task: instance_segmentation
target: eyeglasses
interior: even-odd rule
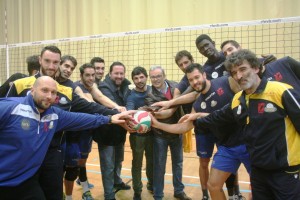
[[[160,75],[156,75],[158,76],[150,76],[150,78],[151,80],[158,79],[162,78],[164,76]]]

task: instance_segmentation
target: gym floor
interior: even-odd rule
[[[183,172],[183,182],[185,186],[185,193],[190,197],[195,200],[200,200],[202,197],[202,192],[198,173],[199,163],[199,159],[196,154],[195,149],[195,140],[193,135],[193,150],[189,153],[184,153]],[[95,186],[91,191],[93,197],[97,200],[102,200],[104,199],[100,168],[99,161],[99,156],[97,147],[97,143],[93,143],[92,151],[89,156],[87,163],[87,174],[89,182]],[[125,145],[125,155],[121,175],[124,182],[132,186],[131,167],[132,155],[130,146],[129,141],[129,134],[127,134],[127,139]],[[164,199],[167,200],[174,200],[173,194],[172,175],[170,153],[168,153],[168,157],[167,162],[165,178]],[[240,189],[243,195],[248,199],[250,193],[249,186],[249,175],[242,164],[239,170],[239,177]],[[144,160],[142,178],[143,184],[144,186],[142,194],[142,200],[152,200],[153,198],[151,193],[147,191],[146,186],[147,181],[145,173],[145,158]],[[133,189],[125,191],[123,190],[116,192],[116,199],[121,200],[129,200],[133,198]],[[82,191],[81,187],[74,184],[73,197],[74,200],[78,200],[81,199]],[[226,188],[224,188],[226,196],[227,194]]]

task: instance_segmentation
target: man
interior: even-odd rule
[[[215,46],[215,42],[207,35],[205,34],[201,34],[203,35],[198,36],[195,42],[198,50],[201,54],[207,58],[207,60],[203,66],[204,70],[207,75],[207,77],[209,80],[217,78],[225,75],[228,74],[223,64],[224,60],[225,62],[225,57],[222,52],[218,52],[218,51]]]
[[[66,170],[64,183],[65,187],[66,200],[72,200],[72,194],[73,190],[74,182],[79,175],[79,185],[81,185],[83,190],[82,198],[92,200],[93,198],[90,191],[94,186],[88,182],[87,177],[86,168],[85,166],[87,159],[92,147],[92,130],[86,130],[79,132],[66,132],[66,149],[65,170]],[[93,96],[89,93],[88,88],[92,87],[95,81],[95,69],[90,63],[86,63],[79,68],[80,72],[80,81],[75,82],[74,85],[80,88],[89,100],[93,101]]]
[[[105,62],[104,59],[103,59],[99,57],[96,57],[92,58],[90,62],[95,68],[96,73],[95,76],[95,82],[97,86],[99,86],[102,79],[104,75],[105,66]]]
[[[260,63],[254,54],[247,50],[241,50],[234,53],[226,59],[225,65],[233,78],[237,81],[243,90],[235,95],[231,103],[220,110],[214,112],[208,116],[203,118],[199,118],[194,122],[195,126],[206,127],[218,127],[226,124],[235,123],[244,129],[241,136],[246,145],[250,155],[251,165],[251,173],[250,178],[251,182],[253,199],[291,199],[295,200],[300,198],[300,181],[299,177],[300,161],[299,151],[300,139],[299,135],[300,131],[300,127],[298,122],[300,115],[300,98],[299,91],[294,90],[290,85],[277,82],[268,81],[264,78],[260,79]],[[184,130],[190,125],[190,121],[179,126]]]
[[[170,133],[157,129],[153,129],[154,136],[153,143],[153,153],[154,157],[153,160],[154,164],[153,175],[154,173],[153,182],[153,195],[154,199],[159,200],[163,199],[164,193],[163,194],[164,186],[164,179],[168,147],[170,147],[171,156],[172,160],[173,182],[174,190],[174,197],[183,200],[188,200],[192,199],[185,194],[184,190],[184,186],[182,182],[182,166],[183,160],[182,139],[182,135],[174,135]],[[152,85],[151,89],[148,93],[148,97],[146,99],[146,105],[150,105],[156,102],[164,100],[172,99],[174,94],[174,90],[176,86],[176,83],[172,81],[166,80],[165,73],[162,67],[158,66],[154,66],[150,68],[149,74]],[[160,120],[167,123],[172,124],[177,122],[181,115],[179,109],[173,108],[169,114],[164,116],[156,116]]]
[[[299,142],[300,144],[299,133],[300,129],[298,121],[300,116],[299,101],[299,93],[294,90],[291,86],[276,82],[269,82],[259,77],[260,69],[260,65],[254,54],[247,50],[241,50],[231,55],[224,64],[234,79],[238,81],[243,91],[235,95],[230,107],[227,107],[225,115],[212,115],[211,118],[225,116],[224,120],[236,120],[240,125],[245,127],[243,137],[250,155],[252,167],[251,177],[251,182],[253,199],[300,199],[299,191],[300,187],[299,172],[300,167],[299,152]],[[205,119],[197,121],[197,124],[205,123]],[[289,140],[292,136],[293,141]]]
[[[37,78],[28,96],[20,98],[12,98],[0,99],[1,114],[0,115],[0,145],[1,149],[0,186],[0,195],[2,199],[47,199],[39,183],[39,169],[42,163],[54,134],[62,130],[76,130],[90,128],[95,128],[103,124],[112,123],[124,123],[124,120],[118,120],[124,118],[129,118],[129,112],[108,117],[100,115],[91,115],[79,113],[73,113],[67,112],[55,107],[50,106],[55,102],[57,95],[57,83],[51,78],[47,76]]]
[[[265,60],[263,62],[261,66],[262,67],[261,72],[263,77],[264,77],[268,80],[273,80],[286,83],[291,85],[298,91],[300,91],[300,62],[293,59],[293,58],[289,57],[285,57],[274,61],[274,57],[269,56],[265,56]],[[227,40],[222,43],[221,48],[225,55],[228,56],[235,52],[236,52],[242,49],[239,43],[234,40]]]
[[[6,80],[0,87],[0,97],[5,97],[10,87],[13,82],[14,81],[23,78],[27,77],[28,75],[27,75],[20,73],[15,73]],[[26,61],[27,63],[27,68],[28,72],[29,76],[35,75],[33,74],[35,74],[39,71],[40,67],[39,61],[39,57],[38,55],[35,55],[27,57]]]
[[[141,176],[143,161],[143,156],[145,151],[146,163],[146,174],[148,181],[147,185],[147,189],[151,192],[153,192],[153,135],[152,130],[144,134],[135,133],[131,133],[129,137],[130,141],[130,145],[132,150],[132,167],[131,171],[132,175],[132,179],[134,194],[133,200],[141,200],[141,194],[143,185],[141,180]],[[128,97],[126,105],[127,110],[136,110],[144,106],[145,106],[145,99],[150,88],[147,84],[147,80],[148,76],[147,71],[142,67],[138,66],[133,69],[131,75],[132,79],[136,87],[132,89],[131,93]]]
[[[214,157],[210,172],[210,176],[208,180],[208,186],[212,199],[219,200],[225,200],[226,198],[222,188],[225,182],[231,174],[235,174],[241,163],[243,162],[248,172],[250,172],[249,154],[247,153],[245,145],[243,145],[238,136],[239,136],[241,130],[231,126],[225,126],[218,129],[206,129],[199,127],[195,127],[195,133],[199,135],[200,141],[204,134],[214,134],[218,139],[217,143],[218,145],[218,149]],[[186,68],[186,72],[189,82],[193,89],[201,94],[197,99],[193,105],[192,115],[193,114],[197,116],[198,113],[210,113],[221,108],[230,102],[234,95],[235,91],[239,90],[233,82],[232,77],[224,76],[210,81],[206,79],[206,75],[201,65],[197,64],[192,64]],[[229,195],[229,199],[234,199],[239,198],[237,194],[235,195]],[[224,134],[228,132],[228,135]]]
[[[124,159],[124,145],[126,138],[126,130],[120,127],[116,126],[102,126],[97,132],[94,136],[94,140],[98,143],[98,148],[100,159],[100,163],[102,179],[104,190],[104,196],[105,200],[111,199],[115,199],[115,195],[114,188],[117,190],[129,190],[131,187],[123,182],[120,176],[121,174],[122,163]],[[127,98],[130,93],[129,84],[130,86],[130,81],[125,78],[125,65],[120,62],[113,62],[110,67],[109,72],[101,83],[99,88],[102,92],[102,93],[120,106],[125,106]]]
[[[47,153],[40,170],[39,179],[41,185],[47,199],[61,199],[63,194],[63,157],[61,145],[64,141],[63,140],[63,131],[55,134],[52,140]],[[61,51],[55,46],[47,46],[42,49],[39,59],[41,66],[39,73],[33,76],[17,80],[11,87],[8,93],[8,96],[26,96],[31,88],[34,82],[38,77],[43,76],[49,76],[54,78],[59,66],[61,59]],[[98,104],[92,102],[90,103],[76,95],[72,87],[62,85],[58,85],[58,97],[55,102],[54,106],[58,106],[64,110],[78,112],[97,113],[107,115],[117,114],[117,111],[108,109]]]
[[[174,98],[172,99],[175,99],[181,95],[182,94],[190,93],[191,91],[189,83],[186,76],[186,71],[185,71],[187,67],[188,66],[194,62],[193,55],[192,57],[191,53],[185,50],[184,50],[177,52],[177,53],[175,57],[175,62],[177,65],[185,75],[183,77],[174,91]],[[192,107],[192,103],[188,104],[181,105],[185,114],[187,114],[191,112]]]
[[[225,60],[223,53],[218,51],[215,46],[215,42],[206,34],[201,34],[203,35],[198,36],[195,42],[197,48],[200,53],[208,59],[203,65],[204,71],[208,80],[210,80],[218,78],[228,74],[223,64]],[[201,185],[204,196],[203,197],[204,200],[209,198],[207,191],[207,183],[209,176],[209,164],[214,148],[214,144],[216,143],[216,139],[213,135],[209,134],[205,136],[200,139],[200,135],[196,134],[197,148],[197,152],[200,159],[200,169],[199,167],[200,179]],[[233,195],[232,189],[235,187],[234,182],[235,177],[233,174],[226,183],[228,190],[228,195],[231,196]],[[239,191],[236,192],[239,193]]]

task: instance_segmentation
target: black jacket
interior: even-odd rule
[[[110,146],[116,146],[120,144],[125,143],[127,131],[125,129],[118,125],[103,125],[94,131],[93,138],[97,143]],[[110,78],[108,74],[107,74],[103,82],[101,82],[99,88],[103,94],[115,102],[120,106],[125,106],[127,98],[130,93],[130,90],[128,86],[131,84],[129,80],[125,79],[122,83],[122,84],[119,91],[118,89],[114,83]]]

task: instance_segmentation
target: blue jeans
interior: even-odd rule
[[[141,136],[131,134],[129,140],[130,138],[130,144],[131,146],[133,159],[132,160],[132,170],[131,168],[132,178],[133,188],[135,193],[141,193],[143,185],[141,179],[141,175],[143,160],[144,153],[145,151],[146,163],[146,174],[148,181],[148,185],[151,186],[153,185],[153,135]]]
[[[124,144],[121,144],[117,146],[109,146],[98,144],[98,148],[100,159],[100,165],[102,177],[102,181],[104,190],[104,195],[105,199],[114,199],[115,197],[114,188],[114,184],[118,184],[122,183],[122,180],[120,176],[121,172],[122,164],[123,159],[124,161]]]
[[[153,150],[154,158],[154,166],[153,175],[154,173],[153,181],[154,199],[159,200],[163,198],[164,194],[163,192],[164,188],[164,179],[166,164],[168,148],[170,146],[170,150],[172,162],[173,184],[174,190],[174,194],[179,194],[183,192],[184,188],[182,181],[183,154],[182,141],[182,135],[179,136],[179,137],[168,139],[163,138],[155,136],[154,137],[153,145],[154,144]]]

